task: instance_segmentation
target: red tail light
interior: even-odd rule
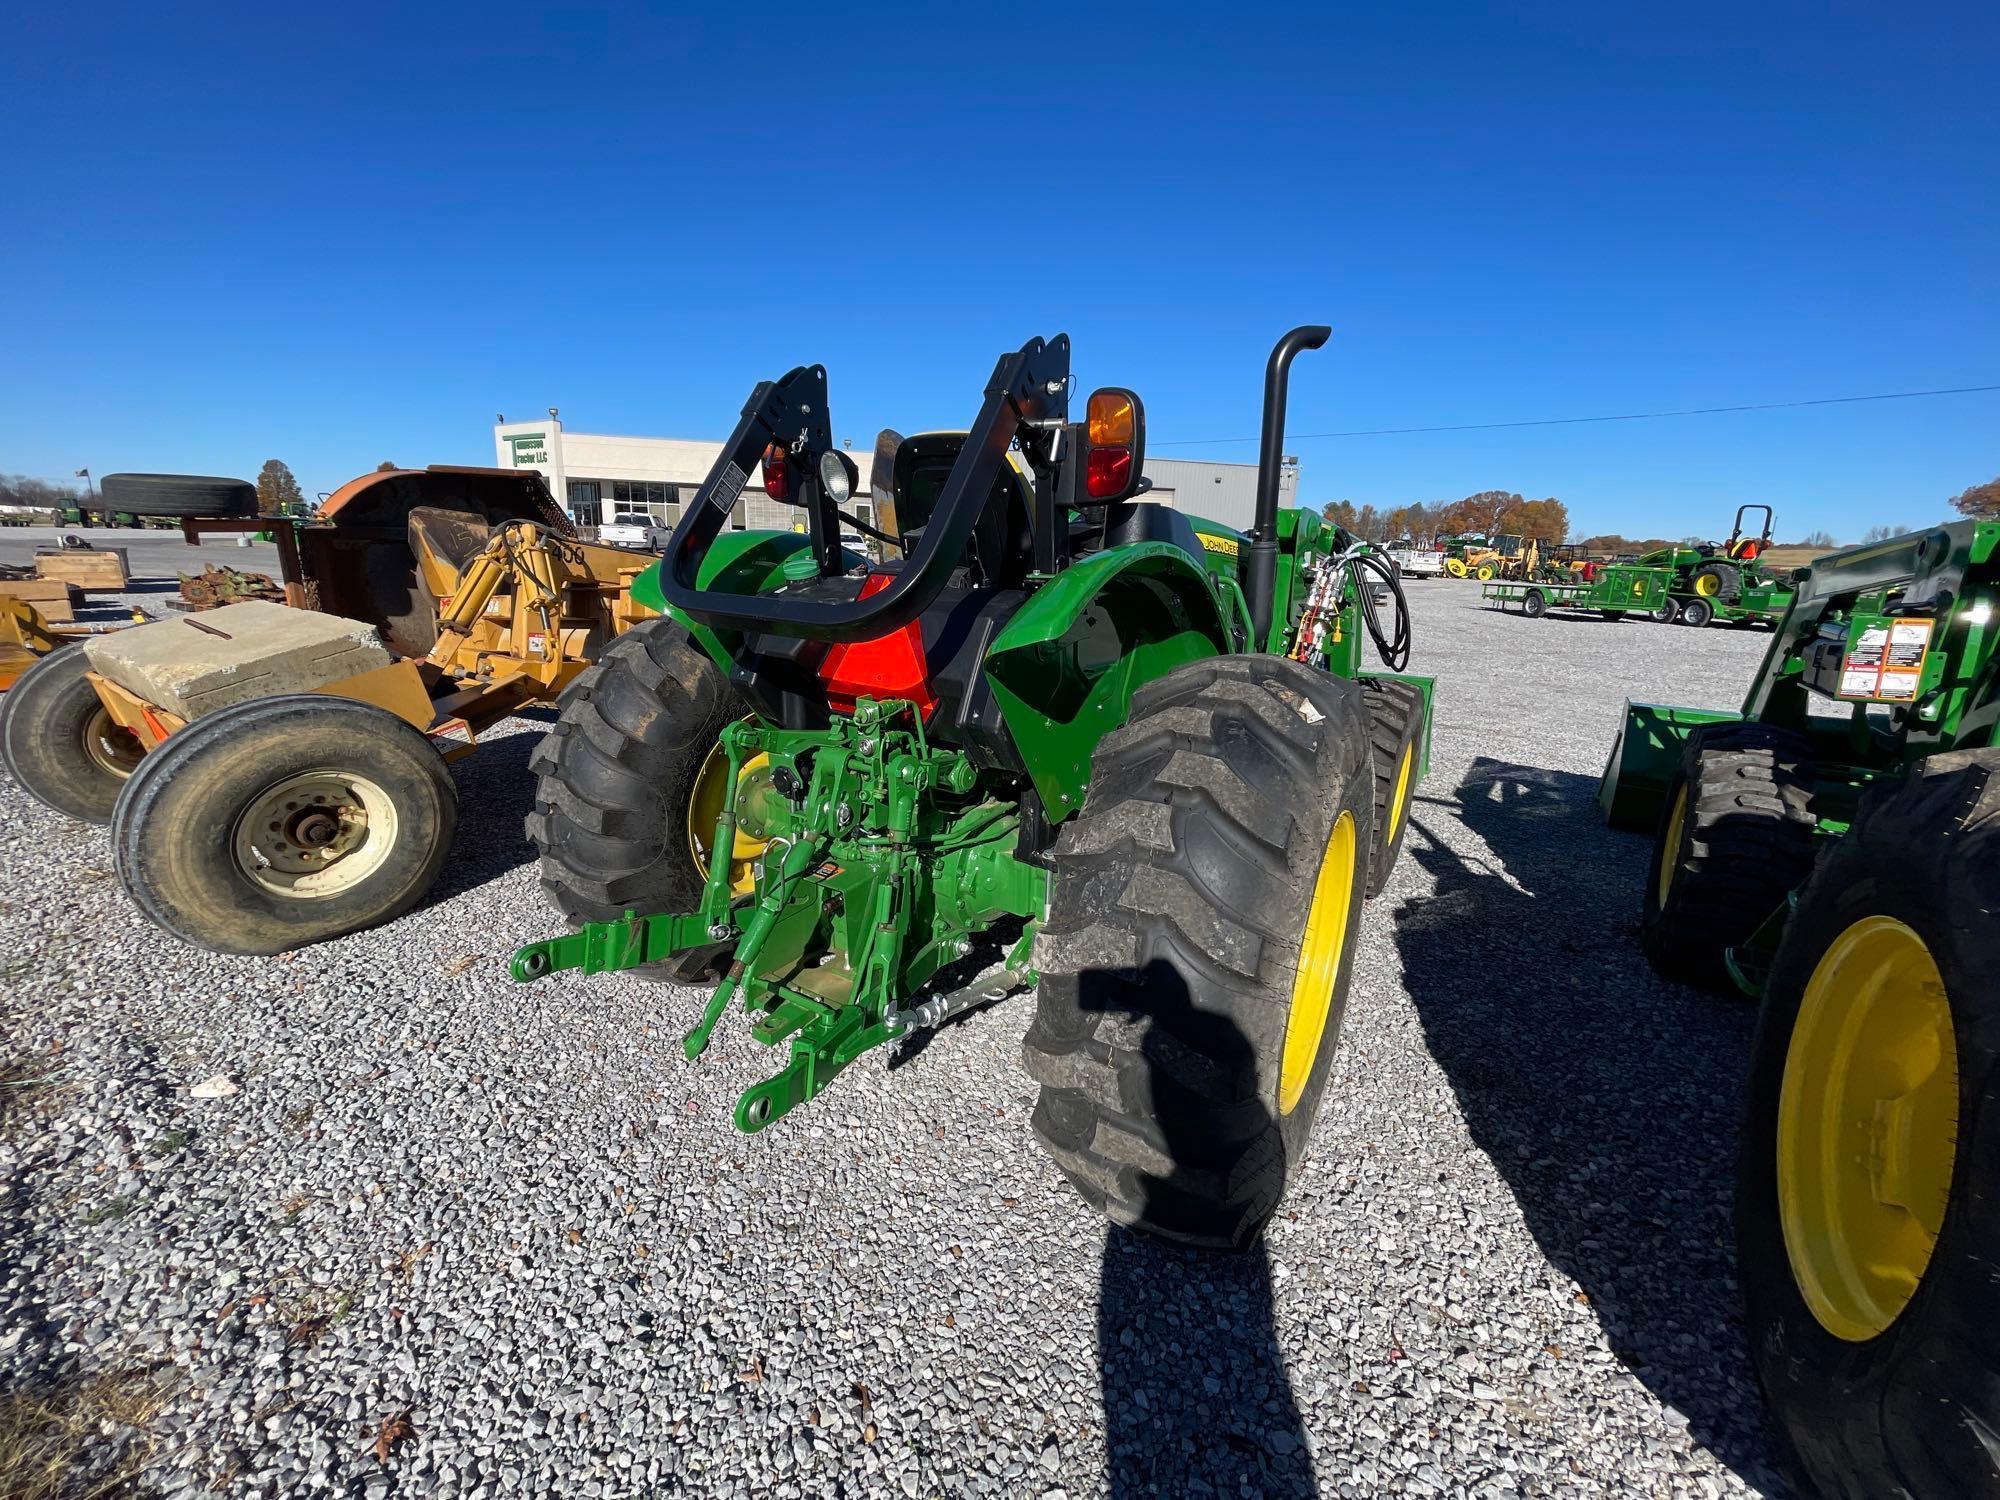
[[[913,621],[872,640],[832,645],[819,669],[832,710],[852,714],[857,698],[902,699],[914,702],[920,715],[927,720],[939,702],[930,685],[919,622]],[[892,584],[894,574],[875,572],[864,580],[857,596],[864,600]]]
[[[1087,492],[1092,499],[1110,499],[1120,497],[1131,487],[1132,454],[1131,448],[1117,447],[1113,448],[1092,448],[1088,454],[1086,476]]]
[[[784,450],[778,444],[771,444],[765,451],[762,464],[764,489],[770,498],[780,501],[789,501],[791,493],[791,475]]]

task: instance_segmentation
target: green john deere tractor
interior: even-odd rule
[[[1632,704],[1599,793],[1612,825],[1655,830],[1641,929],[1647,956],[1662,975],[1760,1000],[1738,1168],[1737,1246],[1754,1362],[1803,1466],[1827,1495],[1992,1495],[2000,1488],[2000,973],[2000,522],[1965,521],[1822,557],[1798,574],[1796,596],[1738,713]]]
[[[1344,1008],[1362,904],[1389,876],[1429,754],[1430,681],[1406,675],[1409,618],[1387,559],[1346,532],[1276,503],[1289,364],[1330,334],[1308,326],[1279,341],[1268,365],[1255,527],[1245,534],[1145,500],[1143,405],[1129,389],[1098,389],[1071,421],[1069,339],[1033,340],[999,360],[971,430],[878,442],[870,524],[842,511],[860,476],[831,438],[825,369],[809,366],[759,387],[660,563],[634,591],[664,615],[634,627],[571,690],[538,759],[537,809],[528,821],[549,893],[581,930],[518,950],[514,977],[639,968],[714,985],[684,1044],[694,1058],[733,1001],[786,1062],[737,1101],[738,1128],[764,1130],[815,1096],[862,1053],[1015,988],[1039,987],[1024,1063],[1041,1088],[1032,1127],[1081,1195],[1115,1219],[1199,1246],[1240,1247],[1255,1241],[1308,1143]],[[732,503],[760,466],[767,493],[803,508],[807,532],[727,532]],[[886,560],[874,566],[838,546],[843,524],[877,540]],[[998,960],[986,974],[954,983],[984,945]],[[1363,672],[1363,637],[1372,638],[1387,672]],[[1379,581],[1394,612],[1386,629],[1371,595]]]
[[[1731,624],[1749,621],[1775,627],[1792,598],[1790,573],[1772,572],[1760,559],[1772,544],[1773,511],[1769,505],[1739,505],[1728,541],[1659,549],[1640,558],[1642,564],[1672,568],[1673,578],[1669,594],[1654,616],[1663,622],[1701,627],[1716,622]],[[1746,531],[1745,518],[1749,512],[1761,512],[1760,530]]]

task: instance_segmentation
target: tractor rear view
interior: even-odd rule
[[[1804,1467],[1827,1494],[1994,1494],[2000,1401],[2000,621],[2000,523],[1966,521],[1826,556],[1799,573],[1795,598],[1738,713],[1631,704],[1599,797],[1613,826],[1655,830],[1640,930],[1648,957],[1664,976],[1761,1001],[1738,1164],[1737,1250],[1755,1363]]]
[[[536,763],[542,777],[530,826],[550,895],[583,929],[518,951],[515,977],[640,968],[713,986],[684,1046],[695,1057],[732,1003],[786,1061],[737,1101],[737,1127],[761,1131],[808,1102],[865,1051],[1008,991],[1039,984],[1024,1062],[1041,1089],[1033,1129],[1079,1193],[1114,1219],[1198,1246],[1243,1247],[1261,1233],[1306,1145],[1329,1075],[1364,900],[1387,879],[1428,754],[1429,682],[1404,675],[1408,622],[1387,560],[1346,533],[1276,503],[1289,364],[1330,331],[1303,327],[1278,342],[1268,365],[1256,524],[1247,535],[1144,499],[1144,406],[1132,390],[1101,388],[1072,417],[1068,338],[1036,339],[999,360],[971,430],[878,443],[873,498],[879,533],[842,511],[859,477],[832,440],[824,369],[807,367],[759,387],[658,569],[637,587],[664,615],[634,628],[574,688]],[[735,498],[760,468],[767,493],[804,509],[806,534],[724,531]],[[874,566],[837,546],[843,523],[875,534],[886,557]],[[968,984],[947,976],[982,945],[998,963]],[[1390,672],[1362,673],[1363,637],[1372,637]],[[1385,629],[1369,596],[1386,583],[1396,612]]]

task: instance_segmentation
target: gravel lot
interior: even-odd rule
[[[1729,706],[1738,700],[1766,636],[1485,612],[1470,584],[1417,583],[1415,668],[1440,677],[1435,753],[1394,883],[1367,911],[1355,990],[1314,1154],[1260,1254],[1225,1261],[1105,1232],[1033,1146],[1017,1047],[1031,1008],[1021,999],[969,1017],[904,1059],[865,1058],[821,1101],[759,1139],[732,1130],[733,1098],[775,1063],[734,1024],[696,1066],[677,1049],[697,997],[620,978],[509,985],[504,955],[550,926],[520,829],[538,721],[523,721],[460,768],[464,810],[456,858],[430,904],[391,927],[269,961],[187,951],[138,921],[119,894],[102,832],[67,824],[0,785],[0,893],[6,917],[0,1156],[0,1385],[108,1425],[83,1462],[97,1472],[129,1460],[145,1493],[937,1495],[1782,1494],[1735,1310],[1729,1208],[1737,1094],[1752,1013],[1654,980],[1637,953],[1634,914],[1647,846],[1597,822],[1593,787],[1626,696]],[[190,1094],[219,1074],[235,1093]]]

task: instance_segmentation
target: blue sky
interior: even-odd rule
[[[721,437],[755,379],[825,361],[840,434],[963,424],[998,353],[1033,334],[1072,333],[1080,379],[1139,388],[1156,453],[1254,459],[1263,354],[1286,326],[1326,320],[1336,339],[1296,369],[1293,432],[1497,421],[2000,383],[2000,116],[1990,105],[2000,6],[1971,5],[1620,5],[949,7],[623,9],[27,7],[12,22],[0,128],[9,142],[8,232],[0,237],[0,472],[149,469],[249,473],[276,455],[319,491],[380,462],[490,462],[490,419],[557,407],[577,430]],[[1741,500],[1773,502],[1784,534],[1930,521],[1951,492],[2000,472],[2000,393],[1682,420],[1300,442],[1305,497],[1391,504],[1497,487],[1564,498],[1582,531],[1718,532]]]

